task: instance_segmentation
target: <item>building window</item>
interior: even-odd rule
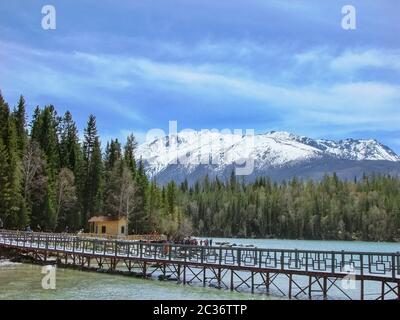
[[[125,234],[125,226],[121,226],[121,234]]]
[[[95,229],[95,233],[98,234],[98,226],[96,224]]]
[[[106,226],[102,226],[102,230],[101,228],[102,232],[102,234],[105,234],[106,232]]]

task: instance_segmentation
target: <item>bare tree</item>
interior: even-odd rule
[[[47,184],[47,178],[44,171],[46,164],[43,153],[40,148],[37,142],[31,141],[27,147],[23,155],[22,165],[23,181],[23,185],[24,199],[29,202],[29,200],[34,189],[40,189]],[[35,196],[36,200],[41,200],[40,198],[45,193],[40,192]]]
[[[116,164],[112,172],[110,180],[108,185],[107,198],[106,204],[108,212],[115,216],[126,216],[128,220],[135,207],[135,193],[136,187],[130,171],[125,165],[121,164]]]
[[[77,204],[77,199],[75,183],[75,178],[73,173],[70,169],[66,168],[62,168],[58,176],[57,187],[56,191],[57,193],[57,197],[56,214],[58,221],[58,225],[64,229],[68,224],[68,215],[73,215],[77,213],[75,212]]]

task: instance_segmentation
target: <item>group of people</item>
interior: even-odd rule
[[[166,255],[170,252],[171,248],[172,247],[168,244],[175,244],[199,246],[212,246],[213,239],[209,239],[211,240],[205,239],[197,239],[193,238],[189,237],[187,237],[182,240],[171,240],[171,239],[163,241],[164,244],[163,249],[164,254]]]
[[[199,246],[197,245],[204,246],[212,246],[212,239],[208,240],[209,239],[199,239],[191,238],[190,236],[180,241],[173,241],[174,244],[194,245]]]

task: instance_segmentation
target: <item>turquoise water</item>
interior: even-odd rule
[[[56,290],[43,290],[41,284],[43,276],[41,266],[28,264],[18,264],[1,261],[0,266],[0,299],[77,299],[81,300],[90,299],[165,299],[169,300],[180,299],[192,299],[196,300],[207,299],[275,299],[276,297],[257,294],[231,292],[227,290],[219,290],[212,288],[204,288],[200,286],[179,285],[171,282],[163,282],[156,280],[147,280],[117,275],[103,274],[58,268],[56,274]],[[400,243],[383,243],[328,241],[278,240],[248,239],[222,239],[214,238],[213,242],[224,241],[244,245],[254,245],[258,247],[271,248],[294,249],[364,251],[391,252],[400,251]]]
[[[162,299],[171,300],[178,299],[182,300],[189,299],[199,300],[206,299],[232,299],[236,300],[245,299],[273,299],[264,295],[252,295],[196,286],[184,286],[169,282],[162,282],[154,279],[150,280],[140,279],[117,275],[101,274],[93,272],[89,272],[58,268],[56,271],[56,290],[43,290],[41,284],[44,275],[41,273],[42,267],[37,265],[8,263],[3,261],[0,265],[0,300],[29,299],[74,299],[78,300],[97,299],[105,300],[112,299],[120,299],[124,300],[139,299]]]
[[[320,250],[337,251],[345,250],[343,251],[368,252],[396,252],[400,251],[400,243],[378,242],[348,241],[331,241],[309,240],[292,240],[270,239],[254,239],[234,238],[236,239],[228,238],[213,238],[213,245],[217,242],[228,242],[239,245],[253,245],[259,248],[288,249]]]

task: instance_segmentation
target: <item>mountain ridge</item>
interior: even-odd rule
[[[356,177],[364,170],[366,174],[373,173],[383,174],[387,172],[397,175],[400,171],[400,156],[387,146],[374,139],[344,139],[337,141],[325,139],[314,139],[283,131],[271,131],[252,136],[248,135],[223,133],[209,130],[181,132],[175,135],[165,136],[139,146],[136,155],[143,160],[147,175],[162,183],[166,183],[168,179],[182,182],[185,178],[192,182],[204,175],[212,177],[227,178],[228,172],[241,166],[240,163],[247,165],[253,161],[254,167],[251,173],[246,176],[244,180],[251,180],[259,176],[276,176],[276,180],[285,179],[295,175],[313,178],[309,168],[311,164],[320,173],[326,163],[326,174],[333,173],[336,168],[346,172],[345,178]],[[284,171],[297,173],[287,175]]]

